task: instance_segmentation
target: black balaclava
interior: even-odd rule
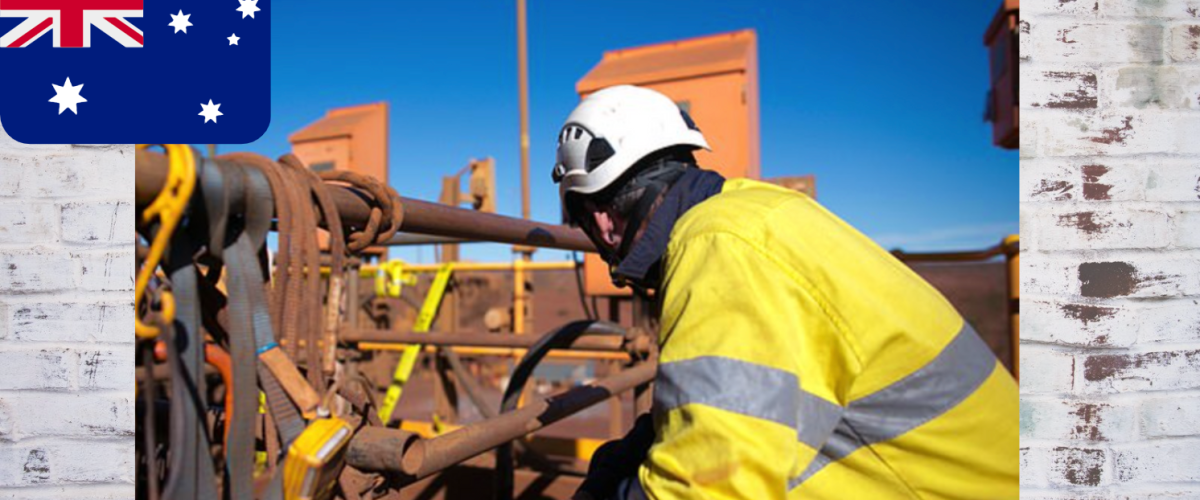
[[[650,155],[643,159],[610,186],[588,197],[594,204],[615,207],[614,211],[627,221],[620,247],[613,253],[597,237],[592,218],[584,214],[582,195],[572,195],[566,200],[569,213],[593,241],[603,259],[613,268],[618,267],[623,255],[627,255],[637,233],[646,222],[655,203],[666,190],[690,167],[695,167],[696,163],[689,147],[666,149]]]

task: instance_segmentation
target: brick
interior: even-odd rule
[[[129,483],[133,481],[133,469],[134,443],[132,439],[107,441],[63,442],[29,445],[0,446],[0,487],[33,486],[50,484],[97,483]]]
[[[134,242],[134,215],[133,204],[126,202],[78,202],[63,204],[61,214],[61,224],[64,242],[71,243],[102,244],[127,244]]]
[[[85,290],[102,291],[125,291],[134,289],[134,254],[133,250],[123,251],[115,251],[79,252],[73,255],[80,265],[81,274],[79,283],[81,288]]]
[[[91,394],[86,393],[64,393],[60,394],[21,394],[6,398],[13,409],[17,438],[24,439],[51,436],[86,437],[90,436],[103,437],[133,437],[135,428],[132,397],[125,395]],[[132,374],[132,363],[127,370]]]
[[[1187,165],[1156,166],[1149,169],[1146,182],[1146,200],[1151,201],[1186,201],[1193,202],[1200,201],[1200,159]]]
[[[101,149],[85,154],[69,151],[52,151],[48,154],[43,150],[9,150],[0,148],[0,197],[17,196],[24,198],[54,198],[95,196],[112,197],[116,194],[132,201],[134,180],[134,155],[132,145],[115,149]]]
[[[59,348],[26,349],[0,350],[0,366],[4,367],[4,376],[0,378],[0,390],[19,389],[67,390],[72,386],[77,360],[75,353]]]
[[[0,244],[37,244],[51,242],[57,240],[57,207],[49,203],[10,203],[0,203]]]
[[[1061,160],[1025,160],[1020,164],[1020,200],[1042,202],[1087,201],[1142,201],[1145,197],[1146,172],[1140,165],[1127,162],[1091,161],[1078,164]]]
[[[1079,175],[1079,169],[1071,165],[1059,162],[1021,161],[1020,166],[1020,201],[1037,201],[1041,202],[1078,200],[1082,198]]]
[[[1083,70],[1056,70],[1034,69],[1030,68],[1021,68],[1020,104],[1055,109],[1089,109],[1096,108],[1098,103],[1097,77],[1095,72]]]
[[[134,319],[132,303],[122,303],[55,302],[15,304],[8,306],[0,318],[0,324],[6,324],[10,339],[26,341],[59,341],[132,342],[130,327]]]
[[[1172,59],[1177,62],[1188,62],[1200,60],[1200,24],[1191,24],[1187,25],[1178,25],[1171,28],[1168,44],[1168,52]]]
[[[1061,446],[1050,449],[1049,454],[1049,465],[1050,469],[1048,473],[1049,482],[1053,485],[1071,487],[1094,487],[1104,485],[1111,481],[1111,475],[1108,465],[1108,451],[1104,449]]]
[[[1156,153],[1191,153],[1200,152],[1200,141],[1195,141],[1194,137],[1200,136],[1200,114],[1187,112],[1131,111],[1125,112],[1104,111],[1096,113],[1058,113],[1040,117],[1040,143],[1041,153],[1046,156],[1111,156]]]
[[[1031,120],[1027,113],[1024,113],[1021,120],[1019,136],[1019,156],[1021,159],[1039,157],[1038,146],[1038,139],[1039,130],[1037,122]]]
[[[1080,168],[1082,195],[1083,201],[1139,201],[1145,198],[1145,182],[1146,172],[1137,164],[1115,164],[1108,162],[1095,161],[1084,164]]]
[[[79,365],[78,385],[81,390],[106,389],[126,389],[134,385],[134,350],[126,348],[118,349],[94,350],[84,350],[79,352]]]
[[[1179,397],[1157,397],[1142,401],[1140,410],[1141,422],[1141,432],[1144,437],[1149,438],[1200,436],[1200,397],[1183,398]]]
[[[1024,254],[1020,260],[1019,273],[1021,280],[1021,293],[1028,295],[1078,295],[1079,287],[1075,276],[1078,264],[1077,260],[1053,257],[1041,252]]]
[[[1032,487],[1046,486],[1049,482],[1047,477],[1049,453],[1047,449],[1036,447],[1023,447],[1019,449],[1019,483],[1022,490]]]
[[[1019,249],[1022,253],[1036,249],[1036,234],[1033,229],[1032,225],[1033,215],[1033,211],[1027,209],[1023,204],[1019,208],[1019,233],[1020,237],[1019,244]]]
[[[1021,103],[1036,108],[1067,109],[1092,109],[1097,107],[1097,82],[1096,73],[1089,71],[1045,70],[1021,71]]]
[[[1097,209],[1073,207],[1066,209],[1044,210],[1035,217],[1040,237],[1039,245],[1043,250],[1088,249],[1164,248],[1171,243],[1171,214],[1164,210],[1146,209]]]
[[[1022,300],[1021,339],[1027,340],[1071,345],[1097,347],[1119,347],[1130,346],[1138,340],[1138,317],[1135,310],[1119,305],[1098,305],[1039,300]]]
[[[1145,310],[1138,315],[1138,343],[1145,344],[1161,342],[1187,342],[1200,340],[1200,309],[1195,299],[1183,299],[1168,302]]]
[[[55,291],[72,288],[75,284],[73,269],[75,265],[68,253],[44,247],[34,247],[28,250],[14,251],[0,250],[0,289],[10,293]]]
[[[1094,63],[1113,62],[1120,63],[1157,62],[1163,60],[1162,25],[1152,24],[1071,22],[1064,20],[1052,20],[1042,19],[1030,35],[1033,52],[1039,62],[1075,63]]]
[[[1188,296],[1200,294],[1200,273],[1195,273],[1200,261],[1188,259],[1180,259],[1145,257],[1147,258],[1084,262],[1075,266],[1074,273],[1078,294],[1085,297],[1100,298],[1131,297],[1167,297]]]
[[[1105,17],[1135,17],[1165,19],[1189,19],[1200,18],[1200,1],[1194,0],[1103,0],[1102,12]]]
[[[1023,6],[1021,13],[1023,16],[1036,17],[1047,15],[1067,15],[1079,18],[1093,18],[1102,12],[1099,0],[1057,0],[1050,2],[1029,2]]]
[[[1118,403],[1021,398],[1020,433],[1022,440],[1031,439],[1100,442],[1129,440],[1134,434],[1136,407]]]
[[[1080,360],[1082,367],[1082,377],[1077,380],[1081,392],[1104,393],[1130,391],[1163,391],[1187,389],[1200,387],[1200,350],[1194,349],[1140,353],[1098,354],[1087,355]]]
[[[1125,298],[1154,298],[1177,297],[1200,295],[1200,260],[1167,256],[1139,255],[1135,257],[1111,257],[1107,260],[1089,260],[1081,262],[1077,259],[1048,257],[1043,254],[1031,253],[1021,259],[1020,274],[1023,278],[1021,288],[1024,294],[1074,296],[1098,299]]]
[[[1070,392],[1074,383],[1075,373],[1075,362],[1072,355],[1026,344],[1021,346],[1021,371],[1022,375],[1020,391],[1023,396],[1027,394],[1060,393]]]
[[[1110,94],[1114,106],[1141,109],[1191,109],[1197,107],[1195,100],[1195,85],[1200,84],[1197,80],[1197,72],[1192,68],[1179,68],[1168,66],[1134,66],[1112,69],[1114,86]]]
[[[1176,218],[1175,239],[1175,246],[1179,248],[1200,248],[1200,210],[1186,210],[1180,212]]]
[[[1114,464],[1117,480],[1122,483],[1182,482],[1191,481],[1200,481],[1200,468],[1196,467],[1200,460],[1200,448],[1191,443],[1180,443],[1160,442],[1159,443],[1132,445],[1115,450]]]

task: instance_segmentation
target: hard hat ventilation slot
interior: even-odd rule
[[[586,168],[589,173],[616,153],[607,140],[603,138],[595,138],[590,143],[586,152]]]

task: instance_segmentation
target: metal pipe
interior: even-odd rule
[[[517,43],[519,108],[520,120],[520,142],[522,218],[528,220],[530,215],[529,166],[529,151],[528,82],[528,68],[526,6],[526,0],[517,0]]]
[[[534,346],[540,339],[534,336],[519,335],[499,333],[456,333],[434,332],[423,333],[386,330],[358,329],[341,329],[340,341],[351,343],[404,344],[417,344],[441,346],[529,348]],[[589,351],[614,352],[622,350],[624,340],[622,335],[614,331],[609,335],[601,335],[582,337],[567,345],[558,347]],[[598,333],[610,333],[602,331]]]
[[[589,252],[595,252],[595,247],[582,231],[564,226],[540,223],[401,197],[404,216],[401,231],[438,236]],[[148,205],[159,193],[165,181],[168,168],[166,157],[160,153],[142,150],[136,152],[135,201],[140,208]],[[337,186],[328,190],[345,225],[362,227],[368,219],[371,207],[367,201],[368,197],[360,191],[352,188]],[[239,164],[225,160],[208,160],[215,161],[234,169]]]
[[[361,470],[378,471],[400,471],[402,458],[420,438],[416,434],[403,430],[372,426],[368,426],[359,430],[350,441],[345,458],[348,463]]]
[[[986,249],[977,251],[951,252],[910,253],[897,249],[890,252],[898,259],[905,262],[953,262],[976,261],[987,260],[999,256],[1005,255],[1005,245],[999,245]]]
[[[407,432],[390,429],[369,428],[371,433],[360,432],[351,442],[350,447],[359,451],[347,454],[347,463],[362,470],[400,472],[405,475],[399,479],[406,485],[481,454],[504,443],[536,431],[636,386],[650,381],[655,375],[656,363],[644,363],[611,377],[544,399],[537,400],[514,411],[464,427],[434,438],[407,442]],[[370,446],[385,438],[393,446]]]
[[[589,351],[582,350],[551,350],[546,354],[546,358],[584,360],[627,361],[631,359],[629,353],[621,352]],[[471,347],[455,346],[449,347],[441,346],[442,351],[449,351],[466,356],[492,356],[520,358],[527,354],[528,349],[503,347]],[[358,344],[358,349],[362,351],[376,350],[395,351],[403,351],[413,344],[373,343],[366,342]],[[434,353],[440,348],[428,345],[423,348],[425,352]]]

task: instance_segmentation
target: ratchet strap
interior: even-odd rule
[[[192,260],[200,247],[186,226],[172,232],[167,259],[163,263],[164,270],[169,276],[173,291],[177,298],[175,320],[165,333],[168,366],[171,373],[171,396],[170,442],[172,451],[169,463],[169,472],[162,498],[192,500],[217,498],[215,479],[215,469],[210,452],[205,400],[207,392],[203,371],[205,339],[200,327],[201,315],[198,291],[198,272]]]
[[[266,401],[284,444],[284,449],[302,433],[305,424],[281,386],[276,374],[263,355],[272,351],[282,357],[274,360],[275,366],[294,372],[297,380],[307,385],[289,359],[279,351],[274,335],[266,299],[264,275],[259,256],[265,244],[273,213],[272,193],[260,171],[248,169],[227,172],[227,185],[242,186],[245,206],[242,230],[232,244],[224,250],[224,258],[229,270],[229,317],[232,336],[242,338],[241,342],[246,342],[252,366],[262,386]],[[257,384],[250,383],[242,394],[235,394],[239,424],[253,425],[257,408]],[[239,463],[238,475],[250,478],[244,487],[249,488],[253,486],[254,455],[253,451],[254,437],[251,427],[244,442],[238,443]],[[267,499],[282,499],[282,475],[277,473],[270,483],[265,495]],[[234,482],[231,492],[236,493],[238,485]],[[280,457],[267,456],[267,460],[274,461]],[[248,378],[255,378],[252,372]]]
[[[253,500],[253,487],[255,432],[253,413],[257,386],[255,343],[244,304],[235,295],[236,287],[228,283],[227,290],[232,300],[227,303],[230,314],[228,331],[232,374],[232,413],[226,416],[225,424],[228,431],[225,451],[228,479],[229,500]],[[229,283],[241,279],[239,269],[233,268],[236,258],[245,254],[247,248],[252,248],[256,237],[265,241],[265,234],[254,235],[250,227],[244,227],[228,252],[224,248],[227,240],[230,215],[230,182],[219,163],[204,160],[200,174],[200,184],[208,226],[208,254],[214,258],[226,260]]]
[[[420,344],[412,344],[405,347],[395,370],[384,401],[379,411],[380,420],[387,425],[392,421],[394,410],[411,375],[422,347]],[[445,263],[439,269],[424,302],[413,327],[413,331],[422,333],[428,332],[437,313],[452,273],[452,263]]]

